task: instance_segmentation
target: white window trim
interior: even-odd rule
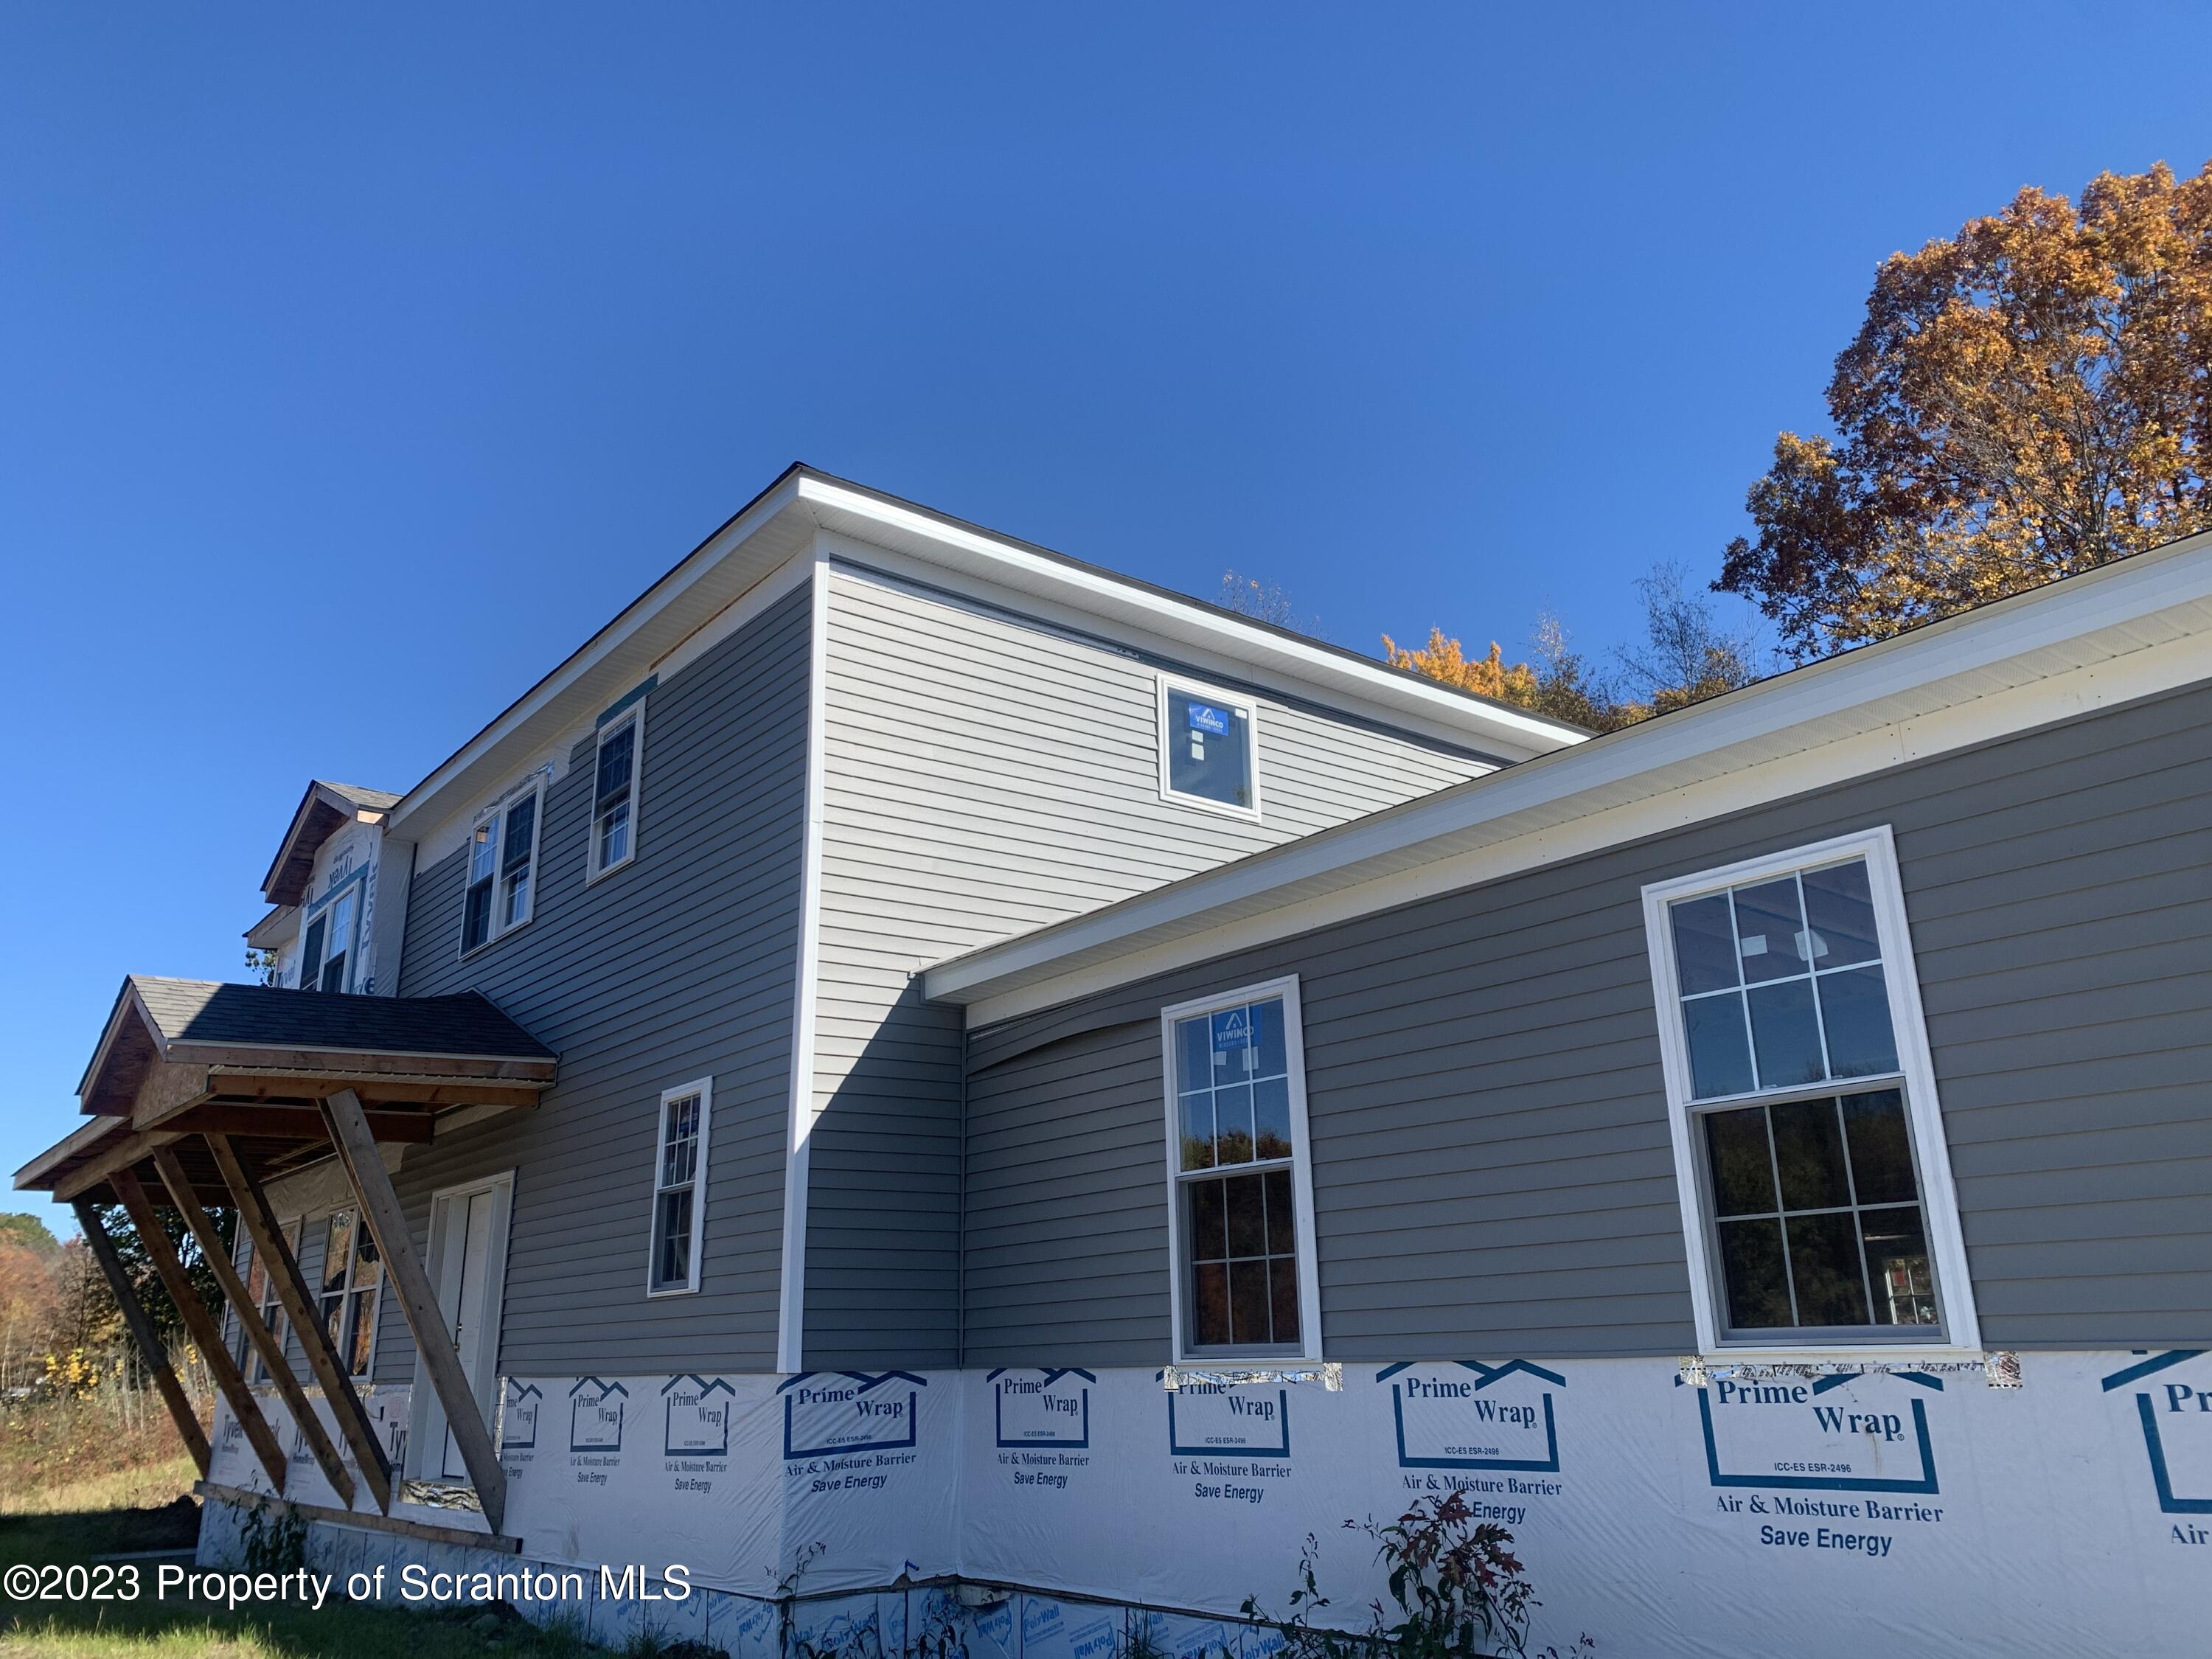
[[[541,769],[528,780],[513,788],[472,817],[462,844],[462,909],[459,956],[466,959],[530,924],[538,912],[542,885],[541,846],[545,815],[545,797],[549,769]],[[477,829],[494,816],[501,819],[499,843],[504,846],[505,815],[527,795],[536,795],[530,856],[531,884],[527,912],[520,921],[502,926],[499,919],[501,872],[500,855],[495,852],[491,910],[485,939],[475,947],[466,945],[467,897],[471,885],[470,859]]]
[[[1257,699],[1247,694],[1232,692],[1198,678],[1161,671],[1156,677],[1156,738],[1158,793],[1164,802],[1256,823],[1261,821],[1264,799],[1261,772],[1260,708]],[[1174,790],[1170,786],[1170,737],[1168,727],[1168,698],[1171,689],[1224,703],[1244,712],[1249,746],[1249,762],[1252,802],[1247,808]]]
[[[641,814],[641,767],[646,731],[646,698],[641,696],[631,706],[606,721],[596,730],[586,799],[586,885],[634,862],[637,851]],[[599,749],[608,736],[626,726],[634,726],[629,775],[629,826],[627,849],[622,858],[603,865],[599,862],[598,762]]]
[[[1164,1085],[1164,1156],[1170,1264],[1171,1354],[1174,1364],[1203,1364],[1238,1359],[1320,1361],[1322,1354],[1299,979],[1295,975],[1237,988],[1163,1008],[1160,1016]],[[1276,997],[1282,999],[1292,1148],[1292,1179],[1302,1338],[1297,1355],[1285,1355],[1273,1348],[1194,1347],[1188,1342],[1184,1291],[1187,1275],[1183,1235],[1175,1025],[1178,1019]]]
[[[343,1348],[344,1305],[356,1291],[352,1276],[357,1261],[359,1237],[368,1231],[368,1224],[359,1204],[335,1204],[326,1211],[301,1218],[299,1237],[293,1245],[295,1255],[312,1230],[320,1235],[325,1254],[309,1287],[319,1322],[324,1318],[323,1302],[329,1293],[325,1290],[323,1276],[327,1268],[328,1225],[331,1218],[343,1212],[352,1216],[356,1238],[354,1260],[349,1261],[346,1288],[339,1292],[341,1317],[340,1334],[332,1337],[325,1328],[322,1333],[341,1365],[350,1364]],[[349,1380],[358,1382],[373,1377],[380,1327],[382,1293],[390,1272],[380,1256],[380,1270],[369,1313],[371,1338],[367,1362],[362,1371],[348,1371]]]
[[[653,1298],[696,1293],[702,1286],[702,1249],[708,1182],[713,1084],[711,1076],[662,1091],[655,1117],[647,1223],[647,1296]],[[692,1196],[687,1282],[655,1287],[653,1255],[657,1238],[658,1201],[665,1190],[659,1183],[669,1103],[696,1093],[700,1102],[699,1127],[691,1183]]]
[[[1924,1021],[1892,830],[1881,826],[1643,887],[1644,909],[1668,1099],[1670,1133],[1690,1273],[1690,1287],[1698,1346],[1702,1356],[1720,1359],[1854,1358],[1872,1360],[1964,1358],[1980,1355],[1981,1340]],[[1713,1259],[1702,1170],[1692,1120],[1696,1112],[1815,1092],[1802,1088],[1693,1101],[1667,907],[1684,898],[1853,856],[1865,859],[1893,1024],[1945,1340],[1932,1343],[1745,1341],[1720,1337],[1717,1262]],[[1828,1092],[1846,1094],[1863,1083],[1837,1080]]]

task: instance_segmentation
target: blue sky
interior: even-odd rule
[[[1547,605],[1593,649],[1633,627],[1632,579],[1663,559],[1710,576],[1778,428],[1818,428],[1829,363],[1854,329],[1875,264],[2036,185],[2073,192],[2100,169],[2197,168],[2212,154],[2212,22],[2198,6],[1368,8],[1121,6],[99,8],[50,3],[0,16],[0,676],[15,717],[15,795],[0,836],[0,1170],[74,1127],[73,1088],[124,971],[234,978],[273,843],[312,775],[404,790],[795,458],[1151,580],[1211,597],[1228,566],[1276,580],[1341,645],[1448,629],[1516,647]]]

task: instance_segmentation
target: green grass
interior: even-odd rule
[[[90,1604],[0,1602],[0,1659],[563,1659],[605,1658],[567,1631],[542,1632],[505,1607],[421,1611],[327,1603],[319,1612],[293,1605],[230,1613],[154,1599],[153,1563],[140,1563],[141,1595],[136,1601]],[[18,1563],[68,1565],[118,1552],[189,1547],[198,1536],[198,1504],[188,1495],[161,1507],[46,1511],[0,1516],[0,1568]]]
[[[0,1655],[9,1659],[605,1659],[571,1635],[538,1631],[516,1615],[480,1610],[430,1612],[327,1606],[319,1613],[298,1607],[234,1614],[170,1609],[143,1600],[133,1606],[27,1613],[0,1624]]]
[[[97,1473],[79,1480],[37,1485],[18,1485],[0,1493],[0,1517],[64,1514],[88,1514],[161,1508],[189,1496],[198,1471],[189,1456],[180,1453],[163,1461]]]

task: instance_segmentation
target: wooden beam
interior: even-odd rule
[[[71,1202],[105,1182],[116,1170],[131,1166],[149,1157],[153,1151],[174,1140],[178,1136],[169,1133],[128,1133],[117,1141],[114,1146],[57,1183],[53,1189],[58,1199]]]
[[[374,1079],[383,1073],[417,1080],[427,1078],[551,1083],[557,1071],[556,1059],[526,1057],[498,1058],[392,1051],[324,1049],[202,1042],[173,1039],[164,1054],[167,1059],[218,1069],[259,1068],[276,1073],[321,1077],[324,1087],[374,1085]]]
[[[380,1107],[455,1108],[482,1104],[527,1106],[536,1104],[551,1086],[550,1082],[434,1077],[338,1075],[235,1066],[211,1069],[209,1085],[216,1103],[272,1102],[313,1112],[314,1103],[338,1086],[354,1087],[375,1119]]]
[[[268,1328],[231,1261],[224,1243],[200,1204],[191,1179],[173,1150],[166,1148],[154,1153],[154,1162],[173,1200],[207,1260],[252,1346],[257,1352],[343,1506],[351,1509],[356,1485],[286,1359],[281,1340]]]
[[[497,1453],[425,1271],[415,1250],[410,1232],[367,1123],[358,1096],[348,1088],[323,1101],[323,1110],[384,1262],[387,1279],[396,1290],[416,1344],[418,1359],[434,1389],[492,1532],[498,1533],[503,1518],[505,1482]]]
[[[187,1331],[278,1492],[283,1492],[287,1468],[284,1453],[222,1339],[220,1327],[192,1285],[134,1170],[125,1169],[115,1171],[109,1180],[130,1217]]]
[[[241,1504],[270,1504],[298,1513],[309,1519],[367,1530],[388,1533],[417,1540],[520,1554],[522,1540],[518,1538],[352,1511],[343,1511],[295,1499],[281,1499],[204,1480],[195,1485],[195,1492],[204,1497],[213,1497]]]
[[[210,1443],[164,1349],[159,1344],[148,1317],[94,1205],[81,1198],[73,1205],[81,1230],[119,1306],[126,1325],[161,1395],[180,1436],[204,1478],[209,1474],[210,1461]]]
[[[260,1184],[246,1171],[226,1135],[210,1132],[203,1138],[222,1176],[258,1258],[264,1263],[282,1307],[301,1340],[304,1354],[332,1410],[358,1468],[381,1511],[389,1512],[393,1475],[387,1456],[344,1365],[337,1357],[321,1326],[314,1297]]]
[[[181,1133],[212,1133],[327,1144],[327,1128],[318,1109],[312,1105],[291,1106],[240,1103],[218,1100],[191,1107],[164,1121],[164,1128]],[[433,1120],[428,1113],[370,1113],[368,1119],[377,1140],[403,1144],[428,1144],[433,1139]]]

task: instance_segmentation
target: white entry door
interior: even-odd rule
[[[496,1425],[498,1338],[512,1179],[510,1174],[440,1193],[434,1196],[428,1266],[447,1332],[453,1342],[478,1410],[488,1425]],[[422,1449],[417,1474],[434,1479],[466,1481],[467,1469],[440,1400],[425,1371],[418,1365],[413,1401],[414,1444]]]

